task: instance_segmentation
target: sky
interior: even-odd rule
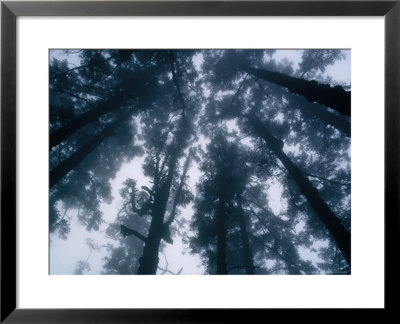
[[[149,186],[149,180],[140,172],[135,172],[131,170],[140,170],[144,157],[136,157],[129,163],[124,163],[111,183],[113,200],[111,204],[102,203],[101,208],[105,222],[100,228],[100,230],[89,233],[78,223],[73,215],[77,211],[71,211],[71,230],[67,240],[62,240],[56,235],[50,233],[49,270],[50,274],[73,274],[78,261],[87,260],[92,268],[84,274],[95,275],[101,273],[103,261],[106,252],[104,249],[97,252],[91,252],[86,242],[87,238],[93,239],[95,243],[104,244],[113,241],[105,237],[104,232],[108,225],[116,219],[117,212],[121,207],[121,198],[119,194],[123,181],[130,177],[136,180],[139,187],[143,185]],[[199,275],[204,273],[205,269],[198,255],[191,255],[178,235],[173,240],[173,244],[166,247],[164,252],[168,262],[168,270],[176,273],[182,268],[181,274]],[[324,76],[330,76],[335,81],[350,84],[351,78],[350,68],[351,64],[350,52],[348,49],[346,59],[338,62],[326,69]],[[268,194],[269,202],[271,208],[275,214],[279,214],[285,207],[281,199],[281,190],[278,183],[270,187]],[[277,50],[272,57],[278,61],[286,59],[293,62],[293,67],[295,71],[301,59],[302,50]],[[196,164],[192,163],[188,173],[189,177],[188,182],[191,189],[195,191],[196,183],[201,175]],[[66,55],[56,51],[52,51],[49,58],[67,58],[71,67],[79,65],[79,60],[76,54]],[[182,210],[181,216],[189,220],[193,212],[191,203]],[[316,262],[320,260],[316,256],[305,250],[301,252],[303,258]],[[164,255],[159,254],[160,261],[159,266],[165,269],[166,263]],[[229,124],[230,129],[236,128],[234,124]],[[196,65],[200,65],[201,57],[199,57]]]

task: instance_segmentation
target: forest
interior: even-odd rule
[[[278,50],[268,49],[139,49],[54,49],[49,52],[49,213],[50,274],[157,275],[207,274],[230,275],[280,275],[351,274],[351,179],[350,156],[351,128],[351,98],[350,65],[341,64],[350,60],[350,50],[332,49]],[[339,68],[346,77],[345,81],[334,78]]]

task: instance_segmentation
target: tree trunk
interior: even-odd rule
[[[225,199],[221,189],[219,196],[219,200],[217,212],[216,216],[217,238],[217,274],[227,274],[226,261],[226,239],[225,216]]]
[[[176,134],[177,141],[176,145],[173,149],[169,163],[167,177],[162,185],[156,189],[152,211],[152,219],[147,239],[139,265],[138,274],[156,274],[159,259],[158,258],[159,246],[167,227],[171,224],[164,224],[164,218],[172,184],[173,177],[174,177],[179,155],[184,147],[188,136],[188,124],[184,115],[182,118],[182,130]]]
[[[287,88],[292,93],[301,95],[311,102],[317,102],[333,109],[344,115],[351,116],[351,92],[345,90],[339,86],[332,87],[326,84],[321,84],[313,80],[311,81],[300,78],[292,77],[284,74],[263,69],[258,69],[247,66],[244,66],[244,70],[248,73],[256,77]]]
[[[118,110],[131,96],[131,91],[123,91],[112,97],[110,99],[99,104],[94,108],[89,111],[78,116],[69,123],[54,131],[50,134],[49,149],[50,151],[55,147],[65,140],[72,134],[80,128],[92,122],[96,121],[100,117],[105,114],[112,111]]]
[[[154,211],[152,215],[152,219],[148,234],[141,258],[139,259],[139,263],[138,274],[156,274],[157,269],[159,260],[158,256],[159,248],[163,232],[163,220],[165,209],[162,205],[161,197],[156,201],[154,203]]]
[[[99,133],[95,135],[86,143],[69,157],[59,164],[54,169],[50,171],[50,188],[57,184],[62,178],[72,170],[81,162],[93,151],[105,140],[114,134],[114,132],[122,123],[126,121],[128,117],[133,113],[131,112],[126,112],[119,117],[115,122],[108,126]]]
[[[154,196],[154,203],[152,209],[152,218],[146,242],[140,262],[138,270],[138,274],[156,274],[159,260],[158,258],[159,246],[165,230],[164,225],[164,217],[169,196],[176,165],[178,158],[179,150],[176,150],[169,165],[169,169],[167,178],[162,186],[156,192]]]
[[[267,144],[286,168],[291,176],[295,181],[301,192],[307,199],[313,209],[324,224],[336,242],[346,261],[350,264],[351,260],[351,239],[350,234],[344,227],[336,216],[326,203],[321,198],[318,191],[304,175],[300,169],[295,165],[283,151],[283,142],[275,138],[261,122],[254,118],[247,117],[254,130],[257,135],[264,139]]]
[[[252,250],[250,246],[248,233],[247,233],[245,216],[244,215],[242,206],[241,195],[239,195],[241,194],[237,195],[238,213],[238,219],[240,228],[242,245],[243,249],[246,271],[247,274],[255,274],[255,269],[253,261],[253,257]]]

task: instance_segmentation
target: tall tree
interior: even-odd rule
[[[203,179],[199,185],[200,195],[196,202],[194,219],[192,227],[198,235],[191,241],[191,246],[194,251],[200,251],[208,265],[209,273],[226,274],[231,273],[232,270],[239,271],[243,269],[249,274],[255,274],[255,268],[247,231],[246,216],[242,207],[241,199],[248,177],[243,153],[236,144],[228,142],[223,133],[219,132],[213,137],[212,144],[208,145],[206,156],[201,167],[204,174]],[[242,257],[236,258],[235,253],[239,247],[242,252]]]
[[[293,163],[283,151],[283,142],[280,140],[275,138],[261,122],[253,117],[247,117],[250,124],[256,135],[264,139],[269,148],[274,152],[293,178],[300,189],[301,193],[305,196],[310,204],[313,208],[320,219],[325,225],[333,237],[346,260],[350,263],[351,255],[351,247],[350,234],[325,202],[321,199],[317,190],[304,175],[302,171]]]
[[[157,180],[158,187],[153,189],[154,200],[151,207],[152,213],[152,219],[142,256],[140,260],[140,265],[138,270],[138,274],[155,274],[158,266],[158,255],[160,242],[167,230],[167,229],[164,223],[164,218],[172,184],[179,156],[182,152],[186,144],[187,133],[188,131],[186,124],[187,122],[185,117],[182,126],[183,128],[174,139],[174,143],[170,150],[168,160],[168,171],[166,175],[165,180],[160,182]]]
[[[170,66],[176,97],[173,95],[173,102],[177,102],[181,108],[178,111],[180,116],[178,120],[174,121],[174,115],[169,113],[162,112],[161,114],[166,116],[166,128],[148,127],[148,147],[154,151],[154,156],[149,155],[146,173],[153,178],[153,184],[151,189],[148,189],[149,195],[149,206],[151,221],[146,238],[142,256],[139,261],[138,274],[155,274],[157,270],[159,260],[158,256],[162,239],[168,243],[171,243],[170,233],[170,226],[174,219],[177,205],[183,190],[183,184],[190,161],[190,154],[183,168],[181,182],[176,189],[176,197],[171,210],[169,219],[165,221],[168,203],[173,198],[172,191],[177,174],[178,162],[192,137],[193,121],[195,115],[196,109],[193,103],[188,107],[180,83],[186,77],[181,74],[177,64],[179,59],[181,64],[189,67],[186,72],[190,72],[191,56],[182,54],[177,58],[170,52],[164,52],[163,56]],[[136,234],[130,228],[122,228],[124,234]],[[152,115],[148,118],[155,118]]]

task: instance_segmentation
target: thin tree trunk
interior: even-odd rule
[[[267,144],[286,168],[291,176],[295,181],[301,192],[306,198],[315,212],[331,234],[345,259],[350,265],[351,259],[351,239],[350,234],[344,227],[336,216],[326,203],[321,198],[318,191],[304,175],[300,169],[295,165],[283,151],[283,142],[275,138],[261,122],[258,119],[247,117],[257,135],[264,139]]]
[[[247,66],[244,66],[244,70],[248,73],[256,77],[287,88],[292,93],[301,95],[311,102],[317,102],[333,109],[344,115],[351,116],[351,92],[345,90],[339,86],[332,87],[326,84],[321,84],[315,81],[311,81],[286,75],[282,73],[269,71],[264,69],[258,69]]]
[[[115,122],[108,126],[99,133],[95,135],[86,143],[69,157],[59,164],[54,169],[50,171],[50,188],[57,184],[60,180],[72,170],[81,162],[93,151],[105,140],[114,134],[114,132],[118,127],[122,125],[133,112],[126,112],[119,117]]]
[[[241,235],[241,238],[244,256],[246,268],[245,269],[247,274],[255,274],[255,269],[253,261],[253,257],[252,250],[250,246],[248,233],[246,227],[246,222],[242,207],[241,194],[237,195],[238,213],[238,217]]]
[[[217,274],[227,274],[226,259],[226,237],[225,214],[225,201],[223,191],[222,193],[222,189],[219,195],[219,200],[217,212],[216,217],[217,239]]]

